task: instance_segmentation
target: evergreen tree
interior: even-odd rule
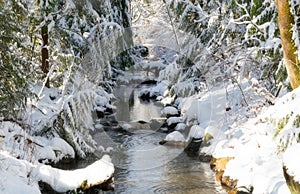
[[[0,76],[0,117],[9,118],[17,118],[18,114],[22,111],[26,103],[26,99],[29,94],[27,87],[28,83],[26,79],[29,73],[29,63],[28,58],[31,48],[30,44],[26,44],[27,38],[26,33],[27,35],[26,19],[28,12],[26,4],[23,4],[19,1],[9,1],[0,1]]]

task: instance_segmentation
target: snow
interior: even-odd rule
[[[58,137],[55,137],[51,139],[47,139],[46,137],[36,136],[32,136],[26,132],[19,126],[11,122],[2,122],[0,125],[2,129],[1,132],[2,139],[0,143],[0,148],[7,151],[11,154],[19,157],[26,160],[34,162],[40,160],[45,160],[49,161],[56,162],[63,158],[74,158],[75,154],[74,149],[64,140]],[[30,152],[30,148],[32,151]]]
[[[260,81],[253,77],[249,80],[239,80],[234,83],[211,84],[207,90],[199,92],[193,88],[203,83],[196,84],[182,71],[181,66],[174,61],[169,65],[163,64],[162,60],[146,62],[144,68],[167,66],[164,70],[160,72],[160,82],[154,87],[144,92],[150,92],[150,96],[155,96],[165,105],[172,104],[178,95],[183,96],[178,103],[178,107],[183,117],[170,117],[167,121],[167,125],[177,124],[175,131],[167,135],[165,140],[185,142],[191,138],[203,138],[207,134],[211,135],[210,146],[204,147],[201,151],[217,157],[235,157],[227,165],[224,175],[238,180],[238,187],[254,187],[253,193],[289,193],[282,171],[282,165],[286,166],[290,175],[294,176],[295,180],[300,182],[299,159],[298,154],[299,150],[300,89],[295,90],[277,100],[274,106],[266,107],[274,102],[274,97],[260,85]],[[37,181],[42,180],[48,183],[58,191],[63,192],[76,188],[86,179],[89,185],[104,180],[114,172],[113,166],[107,155],[86,168],[72,171],[63,171],[37,162],[56,162],[63,158],[75,158],[75,152],[84,155],[84,149],[80,146],[93,144],[86,131],[93,128],[100,129],[104,127],[99,124],[94,125],[93,120],[90,114],[92,110],[103,111],[107,108],[114,108],[108,103],[112,97],[103,90],[99,90],[91,86],[86,79],[78,79],[88,84],[79,86],[71,85],[76,89],[69,91],[64,82],[62,88],[46,88],[42,85],[36,85],[32,89],[37,98],[28,99],[29,106],[26,124],[30,129],[8,122],[1,122],[0,139],[0,174],[0,190],[6,193],[40,193],[38,188]],[[242,25],[243,16],[238,19],[229,18],[227,23],[214,11],[208,13],[198,4],[194,5],[189,1],[173,1],[175,9],[181,2],[188,3],[179,19],[181,26],[191,10],[203,18],[197,21],[200,25],[204,22],[208,22],[208,30],[215,27],[218,22],[222,22],[221,26],[223,30],[222,39],[215,40],[226,58],[231,58],[236,61],[225,60],[234,69],[236,64],[246,68],[244,63],[237,60],[245,56],[232,56],[222,45],[228,30],[236,31],[238,24]],[[154,7],[157,15],[142,20],[139,24],[145,24],[150,20],[155,20],[156,25],[146,25],[136,37],[148,35],[142,42],[160,45],[180,51],[180,45],[176,45],[169,21],[162,20],[158,22],[157,14],[165,13],[164,7],[157,3]],[[260,47],[278,49],[281,43],[280,39],[275,37],[276,27],[275,22],[268,22],[258,25],[259,21],[275,6],[274,2],[266,1],[271,5],[255,18],[246,26],[245,41],[251,38],[259,40]],[[64,126],[71,139],[78,143],[74,149],[56,133],[49,135],[48,130],[59,117],[64,114],[68,116],[72,126]],[[83,32],[83,38],[91,39],[101,25],[104,33],[108,32],[114,27],[119,30],[123,30],[121,26],[114,22],[107,21],[110,15],[87,32]],[[261,41],[254,35],[249,34],[254,25],[260,29],[265,40]],[[76,7],[72,0],[67,0],[64,8],[64,12],[72,12]],[[178,115],[178,110],[173,107],[166,107],[163,111],[164,115]],[[186,70],[187,74],[193,74],[192,68],[202,71],[202,61],[205,57],[199,57],[201,62]],[[56,25],[50,13],[45,19],[50,21],[48,28],[50,30]],[[99,19],[98,14],[92,7],[92,3],[87,3],[87,7],[91,10],[93,16]],[[293,39],[299,44],[296,25],[293,28]],[[71,32],[75,42],[82,43],[82,37]],[[183,131],[191,126],[187,140],[180,131]],[[122,127],[128,130],[133,126],[125,122]],[[56,24],[63,26],[67,22],[62,19]],[[202,49],[210,51],[214,45],[207,44],[208,48]],[[96,65],[101,78],[103,69]],[[78,28],[79,24],[73,21],[72,28]],[[82,105],[95,105],[98,107],[82,107]],[[93,146],[86,148],[93,152]],[[210,66],[210,61],[203,61]],[[241,6],[246,10],[246,4]],[[251,61],[246,57],[245,62]],[[245,50],[240,50],[237,55]],[[196,54],[202,55],[202,51]],[[167,57],[166,61],[173,57]],[[246,74],[246,70],[240,70]],[[74,79],[75,84],[79,80]],[[203,72],[207,71],[204,66]],[[214,53],[218,57],[218,52]],[[52,101],[50,97],[55,97]]]
[[[182,131],[186,129],[187,125],[184,123],[178,123],[175,128],[176,131]]]
[[[10,154],[4,151],[0,151],[0,175],[1,173],[0,180],[0,187],[1,193],[16,193],[20,194],[25,193],[30,193],[34,194],[36,193],[40,193],[40,191],[37,182],[31,181],[28,177],[32,168],[33,168],[33,165],[24,160],[19,160],[9,155]]]
[[[112,176],[114,172],[114,168],[110,158],[108,155],[104,155],[101,159],[86,167],[86,168],[69,171],[52,168],[51,166],[45,165],[38,165],[32,172],[31,176],[38,180],[45,182],[51,185],[54,190],[60,192],[65,192],[69,190],[73,190],[80,187],[83,181],[87,181],[87,184],[92,186],[103,182],[108,179]]]
[[[182,122],[182,118],[180,117],[169,117],[167,120],[168,127],[169,126],[173,125],[171,124],[176,124]]]
[[[274,193],[278,189],[277,185],[285,181],[282,171],[281,159],[276,153],[276,148],[272,141],[271,137],[261,135],[251,139],[250,141],[245,144],[238,143],[234,146],[233,150],[234,160],[229,161],[224,172],[224,176],[228,176],[232,178],[238,180],[238,187],[241,186],[254,187],[253,193]],[[287,189],[286,185],[282,185],[282,189]]]
[[[57,169],[45,164],[33,164],[28,162],[24,160],[17,159],[13,157],[8,153],[0,150],[0,154],[1,166],[0,171],[1,175],[0,180],[0,187],[1,193],[40,193],[38,182],[40,180],[47,183],[54,189],[59,192],[64,192],[78,188],[80,188],[82,182],[86,180],[88,185],[94,185],[103,182],[107,180],[113,175],[114,171],[114,167],[109,156],[105,154],[101,159],[86,167],[86,168],[74,170],[69,170],[69,171]]]
[[[150,98],[155,97],[163,96],[165,95],[165,91],[167,90],[168,83],[166,82],[159,82],[158,84],[150,88],[146,88],[142,90],[141,91],[139,95],[140,96],[144,95],[148,93]]]
[[[299,154],[295,154],[295,153],[299,153],[300,149],[300,143],[298,143],[288,148],[285,152],[283,158],[283,163],[286,168],[287,168],[287,172],[291,177],[292,175],[293,179],[299,183],[300,183],[300,166],[299,168],[300,162],[300,158]]]
[[[177,102],[176,106],[180,108],[182,115],[181,123],[178,117],[171,117],[167,124],[179,122],[180,126],[182,121],[187,126],[191,126],[189,134],[185,141],[192,137],[197,138],[202,138],[207,134],[213,137],[209,141],[210,145],[202,148],[199,152],[212,155],[216,158],[231,157],[234,158],[230,162],[229,160],[223,176],[228,176],[232,179],[238,180],[237,188],[254,188],[252,192],[256,194],[267,193],[290,193],[284,178],[282,167],[283,162],[287,165],[289,173],[299,181],[300,173],[298,165],[300,160],[295,155],[300,148],[297,143],[297,138],[300,133],[299,124],[295,121],[299,120],[300,110],[297,105],[300,103],[300,89],[295,90],[276,100],[275,105],[266,107],[275,101],[273,96],[265,89],[262,87],[257,79],[251,77],[251,80],[242,80],[238,86],[234,84],[228,84],[212,87],[206,92],[199,93],[192,96],[182,98]],[[175,140],[177,134],[183,141],[184,137],[181,133],[171,132],[166,139],[171,140]],[[295,144],[298,146],[288,148],[285,153],[285,148]],[[168,112],[169,108],[162,112]],[[280,124],[282,128],[278,131]],[[285,160],[281,157],[283,153]],[[284,117],[284,123],[281,124]]]
[[[175,131],[171,133],[166,136],[165,140],[168,141],[183,142],[185,142],[185,138],[179,131]]]
[[[300,176],[299,165],[300,159],[297,154],[300,149],[300,145],[297,141],[297,138],[300,133],[299,126],[299,119],[300,111],[298,107],[300,100],[300,87],[278,99],[274,105],[263,109],[259,115],[250,119],[244,123],[232,123],[229,130],[225,133],[227,138],[217,143],[213,152],[213,156],[217,158],[224,157],[234,157],[234,159],[228,162],[224,175],[239,181],[237,187],[254,187],[253,194],[268,193],[290,193],[283,174],[283,165],[287,166],[287,171],[296,181],[300,182]],[[220,133],[215,129],[206,129],[209,131]],[[211,151],[208,148],[201,151]]]
[[[94,184],[98,181],[103,181],[106,176],[111,176],[114,168],[111,162],[105,157],[88,168],[67,172],[44,165],[50,162],[57,162],[65,158],[75,158],[75,155],[84,149],[83,146],[88,146],[92,145],[93,141],[88,139],[87,129],[102,128],[99,124],[94,125],[92,117],[92,110],[99,109],[103,110],[105,107],[109,107],[109,99],[113,97],[100,88],[96,88],[93,92],[89,93],[82,88],[89,86],[89,82],[84,82],[88,85],[81,85],[82,89],[77,94],[63,95],[60,88],[47,88],[39,84],[32,86],[31,91],[38,97],[28,99],[28,112],[27,112],[24,125],[19,125],[13,122],[3,120],[0,124],[0,144],[1,154],[0,171],[1,175],[0,182],[0,191],[6,193],[40,193],[38,183],[39,179],[48,182],[54,188],[63,191],[69,190],[80,187],[80,185],[84,179],[88,180],[88,184]],[[78,130],[71,131],[65,123],[64,128],[55,129],[51,128],[57,120],[59,116],[65,115],[60,113],[66,111],[74,125],[81,126]],[[65,134],[70,133],[70,136],[66,138],[70,141],[74,138],[75,147],[73,147],[65,140],[60,137],[61,134],[56,130],[64,130]],[[64,177],[69,179],[63,180],[58,177]],[[85,121],[77,125],[75,122]],[[71,103],[72,110],[68,108]],[[18,184],[13,186],[9,184]],[[80,182],[80,178],[84,178]],[[75,182],[67,182],[71,180]],[[83,107],[86,105],[90,107]],[[93,174],[92,172],[99,172]],[[88,90],[92,89],[91,86]]]
[[[177,115],[178,114],[178,110],[174,107],[170,106],[165,107],[162,111],[162,115],[164,116],[169,115]]]
[[[187,140],[188,141],[193,138],[198,139],[199,139],[204,137],[204,129],[198,125],[193,125],[190,130],[189,133]]]

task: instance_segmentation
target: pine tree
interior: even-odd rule
[[[29,94],[27,87],[28,84],[26,80],[26,76],[28,75],[29,67],[28,69],[29,64],[24,53],[28,51],[28,45],[24,44],[27,37],[25,36],[26,32],[26,27],[24,24],[27,14],[26,4],[22,6],[18,1],[9,1],[0,1],[0,117],[9,118],[16,118],[19,112],[23,110],[26,102],[26,98]]]

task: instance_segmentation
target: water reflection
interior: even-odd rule
[[[213,172],[209,168],[209,164],[201,163],[197,157],[193,158],[186,155],[183,151],[183,147],[160,146],[157,142],[165,138],[166,134],[153,130],[145,129],[136,129],[131,135],[125,135],[115,130],[109,130],[105,132],[108,138],[114,142],[110,144],[115,148],[111,151],[112,160],[116,167],[115,178],[115,191],[106,193],[161,193],[196,193],[205,194],[222,193],[222,189],[219,189],[215,181]],[[129,97],[132,91],[136,87],[124,86],[120,86],[115,91],[115,95],[118,99],[116,105],[117,108],[116,117],[118,121],[122,121],[129,122],[133,120],[144,120],[149,121],[151,118],[160,116],[161,107],[157,106],[151,102],[149,104],[141,103],[138,98],[138,91],[134,91],[134,104],[129,108]],[[95,140],[100,144],[104,146],[103,134],[99,135],[94,135]]]
[[[114,93],[117,98],[117,100],[115,106],[118,107],[116,113],[116,119],[119,121],[125,121],[127,122],[140,120],[149,121],[152,119],[150,118],[155,118],[160,117],[161,111],[161,107],[154,105],[154,101],[149,101],[148,103],[144,103],[138,98],[140,90],[136,89],[133,85],[122,85],[117,88],[116,88]]]
[[[114,193],[184,193],[211,193],[209,194],[218,193],[216,184],[214,180],[213,174],[210,170],[208,164],[201,163],[197,158],[192,158],[186,155],[181,147],[175,147],[161,146],[157,143],[159,139],[163,138],[165,134],[157,132],[142,130],[142,131],[131,136],[124,137],[124,141],[129,145],[124,153],[126,153],[120,157],[113,157],[113,161],[116,165],[115,182],[115,189]]]

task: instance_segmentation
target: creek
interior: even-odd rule
[[[139,99],[138,94],[142,88],[138,87],[134,84],[126,84],[115,88],[114,94],[117,100],[115,104],[116,108],[115,118],[120,123],[114,129],[110,128],[104,131],[94,133],[93,137],[99,144],[104,143],[107,151],[111,152],[112,160],[116,168],[114,183],[115,188],[114,192],[104,192],[107,193],[197,193],[204,194],[221,193],[222,191],[215,181],[214,174],[210,169],[208,163],[203,163],[195,156],[189,156],[183,151],[183,147],[169,146],[159,145],[159,141],[165,138],[166,134],[158,131],[158,126],[151,126],[152,119],[160,117],[162,107],[153,101],[145,102]],[[129,125],[135,128],[126,133],[118,128],[120,124],[125,128]]]

